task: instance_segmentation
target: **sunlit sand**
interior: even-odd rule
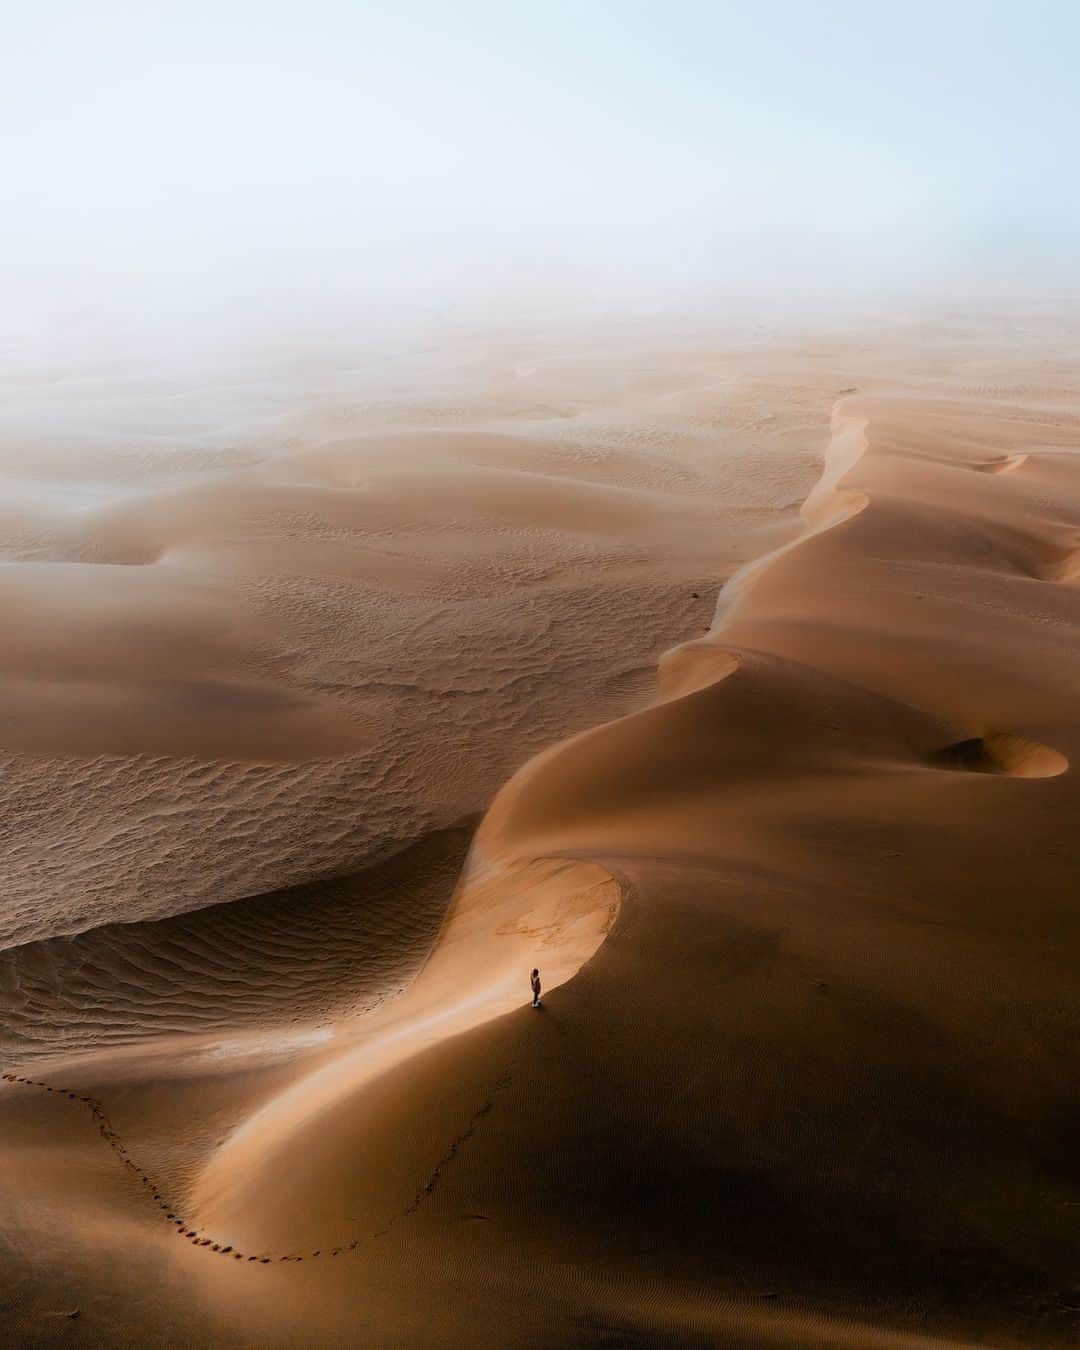
[[[1033,318],[1019,341],[980,318],[942,333],[885,322],[821,334],[567,329],[398,352],[373,395],[368,371],[344,355],[296,378],[258,361],[187,401],[182,387],[102,377],[50,431],[33,474],[18,455],[38,395],[28,382],[9,402],[0,465],[9,476],[0,594],[9,640],[0,669],[7,861],[1,952],[3,1193],[17,1298],[11,1344],[60,1345],[76,1321],[94,1344],[572,1346],[606,1329],[635,1343],[904,1347],[1059,1342],[1069,1326],[1075,1245],[1076,812],[1080,391],[1070,327]],[[530,1009],[532,967],[543,976],[542,1008]]]

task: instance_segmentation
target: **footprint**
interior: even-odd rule
[[[275,1258],[268,1256],[245,1256],[228,1245],[223,1245],[201,1235],[198,1228],[187,1228],[184,1219],[171,1210],[149,1174],[141,1172],[136,1164],[127,1154],[127,1147],[116,1132],[101,1103],[95,1098],[8,1072],[0,1073],[0,1081],[35,1087],[82,1102],[88,1107],[101,1136],[122,1160],[124,1166],[137,1176],[178,1236],[187,1238],[193,1246],[208,1248],[219,1255],[232,1255],[234,1259],[270,1265]],[[451,1144],[447,1153],[411,1206],[403,1213],[407,1215],[415,1212],[424,1196],[432,1193],[441,1177],[442,1166],[452,1161],[458,1154],[460,1145],[472,1136],[481,1118],[491,1110],[493,1103],[488,1101],[477,1113],[464,1133]],[[363,1239],[357,1239],[346,1245],[337,1247],[326,1253],[334,1257],[360,1249]],[[511,1073],[506,1070],[494,1086],[499,1089],[509,1086]],[[306,1256],[294,1253],[278,1256],[277,1261],[303,1261]],[[464,1221],[487,1221],[487,1215],[465,1215]],[[307,1254],[307,1259],[319,1258],[324,1254],[322,1248]],[[383,1236],[388,1229],[372,1234],[372,1238]],[[78,1317],[80,1312],[76,1310],[67,1316]]]

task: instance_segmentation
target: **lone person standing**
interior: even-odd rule
[[[538,969],[534,968],[531,973],[531,977],[530,981],[533,994],[533,1001],[532,1006],[535,1008],[541,1007],[540,1003],[541,983]]]

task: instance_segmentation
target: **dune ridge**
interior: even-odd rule
[[[892,447],[933,440],[936,420],[899,401],[849,403],[837,413],[838,447],[806,509],[808,533],[744,577],[717,630],[692,644],[695,663],[715,643],[718,682],[695,677],[693,690],[561,744],[518,773],[487,813],[442,940],[450,954],[457,920],[476,915],[464,970],[483,970],[493,941],[494,901],[516,869],[542,857],[582,858],[633,885],[635,903],[552,998],[562,1055],[579,1036],[572,1090],[604,1124],[604,1165],[566,1094],[569,1087],[527,1008],[443,1041],[437,1070],[430,1053],[383,1068],[406,1100],[494,1045],[535,1083],[542,1063],[544,1106],[514,1114],[511,1084],[475,1148],[525,1171],[544,1217],[516,1235],[540,1261],[539,1227],[559,1246],[564,1203],[542,1168],[554,1156],[584,1203],[576,1246],[612,1257],[611,1217],[631,1235],[643,1221],[639,1186],[650,1187],[649,1224],[669,1234],[659,1264],[674,1273],[713,1228],[707,1195],[724,1205],[741,1241],[720,1243],[720,1288],[751,1279],[803,1284],[836,1301],[873,1297],[894,1312],[914,1297],[937,1325],[993,1338],[1067,1335],[1075,1176],[1067,1126],[1075,1054],[1061,1038],[1075,1011],[1076,918],[1066,903],[1071,849],[1058,838],[1045,856],[1027,858],[1023,904],[1001,840],[1013,828],[1045,840],[1075,802],[1067,765],[1080,731],[1076,697],[1047,661],[1030,670],[1028,644],[1002,637],[1034,627],[1027,605],[985,609],[1004,583],[1024,585],[1061,527],[1051,514],[1039,532],[1042,460],[1037,451],[1007,476],[973,472],[965,529],[939,499],[995,429],[993,411],[953,404],[949,424],[969,426],[970,444],[915,464]],[[224,1227],[273,1234],[285,1221],[277,1198],[251,1226],[265,1177],[291,1159],[320,1157],[300,1188],[307,1204],[327,1174],[343,1185],[356,1171],[340,1157],[368,1102],[364,1048],[320,1073],[337,1105],[263,1112],[217,1156],[196,1199]],[[508,1218],[497,1184],[474,1152],[453,1178]],[[1005,773],[940,760],[949,747],[976,740]],[[917,655],[883,665],[876,646],[891,621]],[[1047,578],[1055,603],[1080,619],[1077,594]],[[1009,538],[1018,555],[981,547],[984,534]],[[1058,414],[1061,440],[1077,435],[1080,421]],[[1042,624],[1047,647],[1060,657],[1063,637]],[[655,1189],[659,1176],[676,1185],[677,1204]],[[420,999],[441,948],[410,993]],[[828,622],[818,620],[810,601],[829,599]],[[1055,776],[1025,777],[1033,758]],[[614,1259],[634,1263],[624,1235]],[[677,1112],[655,1095],[666,1082]],[[676,1179],[694,1174],[698,1199]],[[1070,506],[1080,521],[1080,476]]]

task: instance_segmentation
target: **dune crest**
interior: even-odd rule
[[[199,1222],[248,1248],[315,1231],[328,1197],[362,1178],[353,1150],[371,1147],[386,1161],[378,1120],[472,1079],[481,1060],[504,1087],[447,1184],[478,1189],[477,1208],[499,1207],[481,1169],[564,1152],[576,1194],[598,1194],[630,1230],[641,1219],[633,1191],[591,1153],[580,1125],[557,1114],[567,1086],[548,1060],[538,1089],[544,1021],[531,1022],[523,976],[533,962],[550,971],[551,1009],[580,1042],[573,1088],[614,1134],[628,1177],[699,1175],[703,1190],[660,1213],[687,1238],[709,1224],[706,1196],[723,1196],[743,1242],[723,1245],[725,1277],[777,1280],[793,1269],[854,1296],[863,1281],[903,1299],[943,1259],[931,1232],[965,1255],[949,1304],[968,1326],[1007,1326],[1021,1314],[1013,1292],[986,1306],[985,1270],[1008,1271],[1003,1289],[1023,1289],[1031,1257],[1027,1231],[994,1226],[998,1197],[1021,1209],[1033,1183],[1062,1198],[1071,1193],[1059,1161],[1028,1180],[1036,1158],[1064,1158],[1064,1075],[1031,1065],[1011,1079],[1042,1146],[1034,1152],[1018,1121],[1003,1130],[1000,1095],[970,1055],[1013,1057],[1012,1037],[979,991],[988,979],[1045,1036],[1076,991],[1065,956],[1080,936],[1055,895],[1056,856],[1021,908],[1012,902],[1008,869],[984,823],[1069,811],[1068,753],[1080,738],[1080,713],[1070,688],[1053,695],[1045,662],[1031,670],[1008,628],[1031,629],[1024,607],[986,606],[1016,576],[1009,562],[986,553],[974,578],[968,533],[928,509],[917,529],[895,524],[928,500],[935,460],[892,453],[904,415],[920,438],[919,409],[861,399],[856,413],[838,412],[826,473],[805,507],[806,533],[744,574],[718,628],[664,658],[663,702],[575,737],[527,764],[501,792],[480,827],[469,864],[430,961],[402,1001],[357,1041],[253,1113],[215,1154],[193,1194]],[[1023,473],[982,476],[994,489],[971,500],[970,530],[1018,528],[1037,551],[1039,456],[1031,455]],[[1065,1304],[1064,1208],[1049,1218],[1041,1200],[1039,1297]],[[963,884],[939,841],[947,827],[980,844],[978,918],[970,905],[972,860]],[[925,658],[882,665],[877,644],[890,623]],[[566,1223],[561,1200],[530,1164],[525,1172],[544,1197],[539,1229]],[[541,1133],[515,1090],[522,1074],[543,1094]],[[1006,707],[1015,730],[947,738],[972,718],[1000,726]],[[984,672],[977,688],[948,676],[960,650]],[[957,1167],[947,1138],[959,1118],[968,1158]],[[611,936],[619,885],[636,897]],[[958,404],[952,419],[979,429],[986,414]],[[720,1109],[726,1149],[716,1154],[709,1104]],[[401,1205],[389,1183],[376,1191],[385,1216]],[[758,1177],[752,1190],[732,1189],[731,1167]],[[896,1189],[887,1159],[920,1176]],[[956,612],[967,607],[963,649],[955,646]],[[955,468],[949,455],[938,468],[943,491]],[[804,1123],[795,1135],[782,1122],[789,1111]],[[587,1248],[607,1229],[585,1225]],[[810,602],[829,596],[827,622]],[[811,1254],[827,1228],[832,1247]]]
[[[356,1047],[344,1050],[259,1109],[219,1147],[193,1193],[192,1206],[201,1226],[249,1248],[296,1238],[297,1232],[311,1228],[314,1241],[326,1227],[321,1217],[303,1219],[311,1207],[312,1189],[324,1190],[328,1173],[340,1168],[344,1185],[354,1165],[353,1150],[362,1144],[363,1088],[405,1061],[522,1006],[530,998],[527,975],[534,964],[542,966],[546,995],[574,976],[602,942],[618,914],[619,888],[612,878],[596,865],[546,859],[525,861],[509,867],[486,864],[472,856],[430,958],[405,995],[383,1012],[367,1016]]]

